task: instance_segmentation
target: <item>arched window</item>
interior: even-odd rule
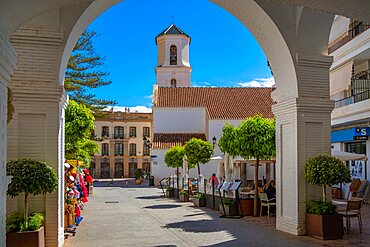
[[[176,86],[176,79],[171,79],[171,86],[172,88],[176,88],[177,84]]]
[[[174,45],[173,44],[170,48],[170,65],[177,65],[177,47]]]

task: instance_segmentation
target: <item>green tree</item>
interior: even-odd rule
[[[7,162],[7,175],[12,177],[11,181],[8,187],[7,194],[12,197],[16,197],[21,193],[25,193],[24,202],[24,219],[25,227],[27,230],[28,218],[28,199],[30,194],[34,195],[50,193],[54,192],[57,188],[58,184],[58,177],[56,172],[49,165],[44,162],[38,161],[31,159],[20,159],[16,160],[12,160]]]
[[[219,140],[218,145],[220,149],[223,153],[227,153],[231,155],[233,157],[235,157],[239,155],[238,151],[239,147],[238,136],[238,130],[234,125],[230,124],[225,124],[225,125],[222,130],[222,135]]]
[[[184,147],[180,146],[174,146],[166,152],[164,160],[167,166],[172,168],[176,168],[176,174],[178,177],[179,173],[179,167],[182,167],[183,165],[183,161],[185,153]]]
[[[275,121],[271,121],[270,119],[264,118],[260,115],[253,116],[255,117],[248,118],[239,125],[237,139],[239,143],[237,153],[246,160],[253,158],[257,159],[256,160],[254,170],[255,171],[254,178],[255,187],[254,198],[254,216],[257,216],[257,208],[258,186],[258,169],[260,160],[268,160],[276,156],[275,133]]]
[[[350,172],[348,168],[340,159],[326,155],[319,155],[309,159],[306,163],[305,168],[305,177],[306,181],[310,184],[315,185],[322,187],[323,201],[327,201],[327,196],[326,192],[327,190],[327,186],[330,186],[342,183],[347,183],[351,181]]]
[[[94,153],[98,152],[99,148],[97,144],[90,139],[92,133],[94,129],[94,121],[95,119],[90,109],[83,105],[79,104],[72,100],[70,100],[65,112],[65,155],[67,159],[90,160],[90,155]]]
[[[201,172],[200,169],[200,164],[205,164],[209,162],[214,152],[212,144],[206,141],[200,140],[202,139],[193,138],[187,142],[184,146],[185,153],[186,159],[189,165],[189,168],[194,168],[196,165],[198,169],[198,175],[199,177]]]
[[[107,79],[109,73],[102,70],[103,62],[103,58],[95,52],[93,44],[93,39],[97,36],[96,32],[87,29],[81,36],[74,47],[70,58],[67,64],[67,67],[65,75],[65,88],[71,99],[90,108],[95,113],[102,110],[108,106],[117,103],[114,101],[96,98],[96,95],[91,93],[89,89],[93,89],[113,83]]]

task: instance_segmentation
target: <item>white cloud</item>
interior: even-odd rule
[[[206,82],[192,82],[192,86],[195,87],[215,87],[211,85],[213,84],[209,82],[204,81]]]
[[[145,99],[152,99],[152,95],[146,95],[148,96],[144,96]]]
[[[272,87],[275,83],[275,81],[273,77],[268,77],[270,78],[255,78],[254,80],[246,82],[243,82],[237,83],[238,86],[243,87]]]
[[[130,112],[148,113],[149,113],[153,112],[151,108],[146,106],[142,106],[138,105],[138,106],[127,107],[123,106],[119,106],[107,107],[106,110],[111,110],[112,107],[114,111],[118,111],[125,112],[125,109],[128,108],[130,109]]]

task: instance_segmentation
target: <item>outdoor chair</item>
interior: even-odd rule
[[[349,229],[351,225],[350,219],[356,217],[358,218],[359,228],[361,234],[362,232],[362,226],[361,209],[363,202],[363,200],[361,199],[355,199],[357,200],[352,199],[347,202],[346,210],[344,211],[339,211],[338,213],[344,217],[345,217],[346,221],[346,226],[347,234],[349,233]]]
[[[259,193],[260,203],[261,201],[260,214],[260,218],[262,215],[262,209],[263,207],[267,207],[268,212],[267,210],[268,217],[269,219],[270,213],[270,207],[272,206],[276,206],[276,204],[275,202],[271,202],[276,200],[275,198],[269,199],[268,198],[266,193]]]
[[[349,187],[349,190],[347,195],[347,199],[348,201],[351,197],[355,197],[358,195],[356,194],[359,189],[361,185],[361,180],[359,179],[353,179]]]

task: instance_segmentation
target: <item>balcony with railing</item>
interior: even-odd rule
[[[370,90],[369,90],[362,92],[339,100],[335,101],[335,108],[337,108],[345,106],[356,103],[370,99]]]
[[[330,54],[344,45],[362,33],[369,29],[370,29],[370,25],[366,23],[358,21],[353,21],[350,26],[347,33],[346,33],[339,38],[335,40],[329,44],[328,51],[329,55]]]
[[[336,101],[335,104],[335,108],[338,108],[370,99],[370,70],[367,71],[363,71],[356,74],[355,75],[353,71],[351,82],[351,86],[350,89],[351,95],[342,99]]]

